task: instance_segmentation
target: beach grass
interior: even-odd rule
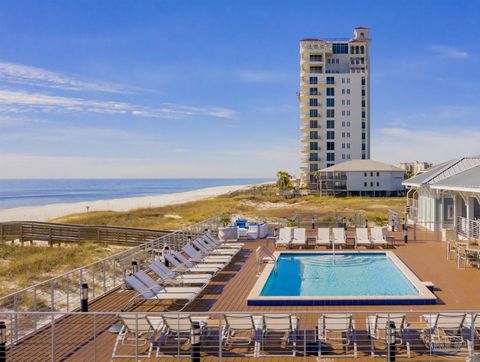
[[[24,246],[13,244],[2,243],[0,246],[0,295],[4,295],[24,287],[49,279],[49,278],[95,261],[124,249],[119,247],[111,247],[107,248],[98,244],[92,243],[66,245],[59,247],[52,247],[35,245],[31,246]]]
[[[383,198],[359,197],[332,197],[311,195],[287,198],[276,195],[273,188],[267,189],[263,188],[261,192],[240,191],[203,200],[162,207],[139,209],[126,212],[118,212],[108,211],[73,214],[54,220],[56,222],[96,225],[109,225],[148,228],[162,230],[175,230],[220,214],[229,214],[233,216],[241,216],[270,221],[295,217],[310,218],[314,215],[317,220],[330,221],[338,213],[349,218],[353,218],[356,211],[360,212],[364,218],[381,225],[387,221],[389,208],[403,214],[405,207],[405,198],[401,197]]]

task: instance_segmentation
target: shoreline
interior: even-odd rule
[[[36,206],[26,206],[0,210],[0,222],[15,221],[47,221],[71,214],[81,213],[85,213],[89,206],[89,212],[104,211],[115,211],[119,212],[130,211],[136,209],[166,206],[201,200],[256,186],[262,184],[250,184],[246,185],[217,186],[188,191],[175,193],[146,196],[122,198],[103,200],[84,201],[69,203],[59,203]]]

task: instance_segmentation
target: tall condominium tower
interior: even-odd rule
[[[369,47],[370,41],[368,28],[359,27],[354,29],[354,35],[352,39],[325,40],[321,39],[304,39],[300,41],[300,90],[299,94],[302,141],[301,178],[302,184],[316,189],[318,180],[316,171],[329,166],[353,159],[370,159],[370,80]]]

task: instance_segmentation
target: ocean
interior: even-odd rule
[[[219,186],[252,184],[270,181],[272,179],[247,178],[249,179],[0,179],[0,209],[4,209],[25,206],[33,206],[60,203],[64,203],[122,198],[175,193]]]

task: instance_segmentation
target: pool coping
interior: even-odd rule
[[[391,251],[382,250],[362,251],[342,251],[337,253],[346,254],[386,254],[395,265],[418,291],[420,295],[404,296],[262,296],[261,293],[274,267],[273,263],[268,263],[261,273],[249,294],[247,298],[247,305],[252,306],[286,306],[339,305],[429,305],[437,303],[437,298],[422,282],[417,276],[396,254]],[[332,251],[287,250],[273,252],[274,257],[278,258],[280,254],[332,254]]]

